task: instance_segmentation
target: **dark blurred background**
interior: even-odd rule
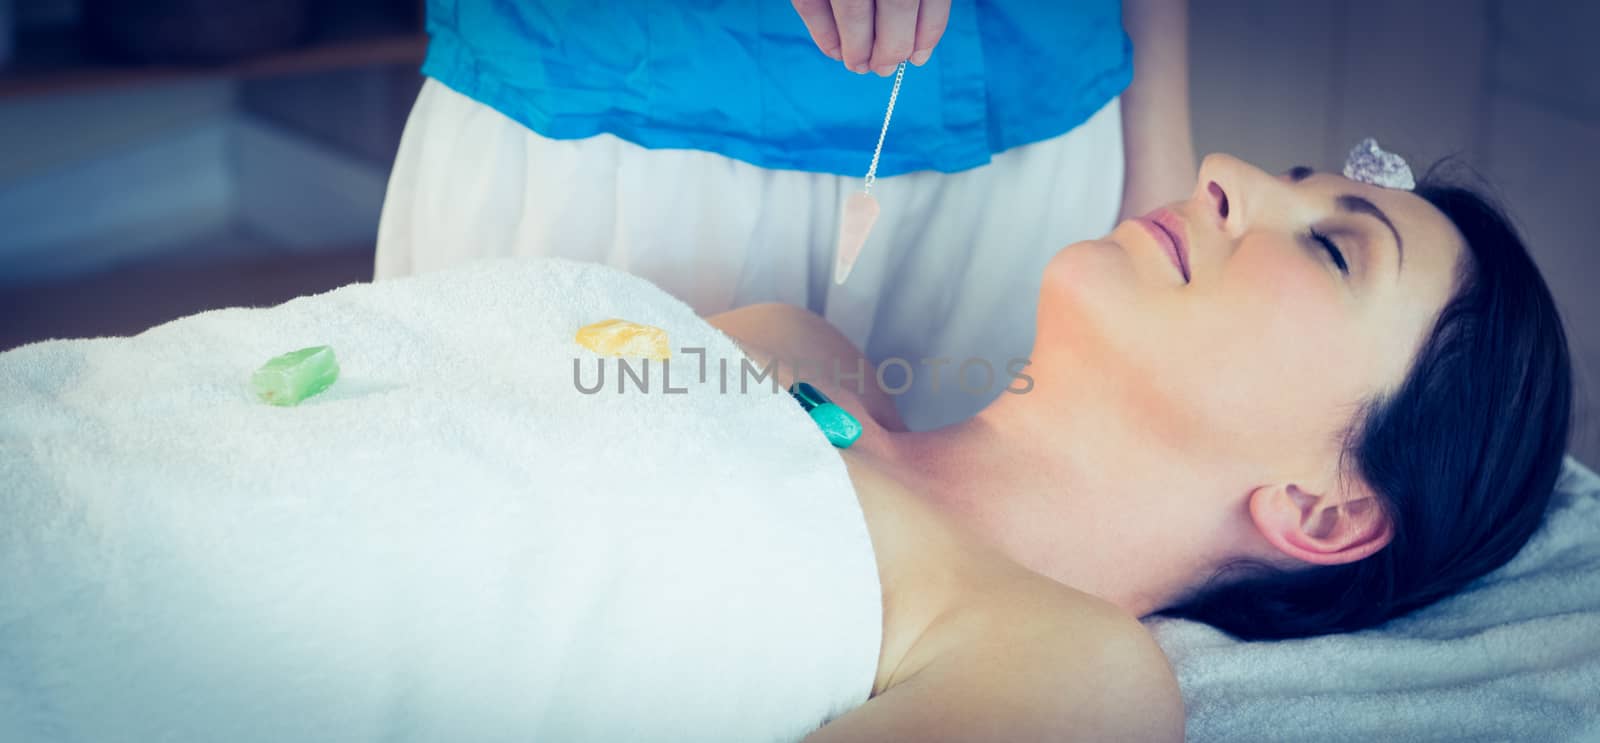
[[[418,69],[426,48],[422,0],[0,0],[0,157],[0,350],[40,338],[133,333],[174,318],[216,306],[267,305],[370,277],[375,233],[387,177],[407,114],[422,82]]]
[[[269,305],[370,277],[374,239],[388,172],[410,104],[422,82],[417,71],[426,46],[419,0],[0,0],[0,349],[43,338],[132,333],[213,306]],[[1600,65],[1587,50],[1600,21],[1600,2],[1567,0],[1191,0],[1191,72],[1196,141],[1201,153],[1226,150],[1273,171],[1299,164],[1336,170],[1355,141],[1371,135],[1421,168],[1444,155],[1459,154],[1494,184],[1526,235],[1566,314],[1581,385],[1574,451],[1591,466],[1600,466],[1600,246],[1600,212],[1590,183],[1600,164]]]

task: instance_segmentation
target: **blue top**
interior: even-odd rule
[[[768,168],[864,176],[882,121],[893,78],[854,74],[819,52],[792,4],[775,0],[428,0],[428,27],[432,39],[422,72],[549,138],[570,139],[609,133],[648,148],[687,148],[714,152]],[[926,66],[908,66],[878,170],[880,177],[926,169],[953,172],[983,165],[994,153],[1070,131],[1119,94],[1132,80],[1132,49],[1121,23],[1120,0],[953,0],[947,31]]]

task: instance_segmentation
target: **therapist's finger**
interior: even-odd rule
[[[833,0],[832,4],[834,17],[841,41],[843,60],[847,68],[859,73],[867,72],[870,68],[874,34],[874,3],[870,0]]]
[[[829,0],[793,0],[792,4],[801,17],[818,48],[827,56],[836,60],[842,60],[840,39]]]
[[[951,0],[922,0],[917,20],[914,48],[909,60],[914,64],[920,66],[928,60],[934,48],[942,38],[948,23]]]
[[[876,5],[874,42],[870,66],[881,76],[892,74],[898,64],[911,56],[917,23],[919,0],[877,0]]]

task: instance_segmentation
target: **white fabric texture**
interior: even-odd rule
[[[1240,642],[1205,624],[1164,618],[1146,620],[1172,662],[1185,695],[1190,743],[1369,743],[1385,741],[1470,743],[1600,741],[1600,478],[1569,457],[1541,530],[1511,562],[1447,600],[1369,631],[1305,639],[1268,642]]]
[[[226,309],[183,318],[131,338],[41,342],[0,354],[0,738],[35,743],[143,741],[786,741],[866,701],[875,677],[883,626],[880,585],[865,520],[840,457],[788,394],[699,379],[691,360],[670,369],[670,395],[654,363],[650,391],[617,391],[614,365],[601,392],[589,394],[600,358],[574,340],[578,327],[614,316],[667,329],[673,348],[702,347],[711,366],[744,358],[731,340],[646,281],[606,267],[552,259],[483,261],[454,271],[345,288],[268,309]],[[343,375],[327,392],[288,409],[261,404],[246,391],[251,372],[278,353],[323,343],[334,347]]]
[[[909,388],[893,398],[911,430],[925,430],[967,419],[999,395],[1010,380],[1006,364],[1027,357],[1032,347],[1040,279],[1050,256],[1070,243],[1100,237],[1113,229],[1124,179],[1120,100],[1114,100],[1070,133],[996,154],[986,166],[954,174],[919,172],[878,180],[873,191],[882,212],[846,285],[831,281],[840,209],[849,193],[862,188],[862,178],[768,169],[698,150],[649,150],[607,134],[580,140],[551,140],[430,78],[412,110],[393,169],[379,231],[377,278],[423,273],[488,256],[549,255],[606,263],[649,279],[706,315],[758,302],[775,301],[805,307],[832,322],[875,363],[902,358],[913,368]],[[955,379],[959,364],[980,357],[997,375],[989,385],[975,362],[963,389]],[[885,387],[896,391],[908,381],[898,364],[886,370]],[[875,142],[861,142],[863,177]],[[884,150],[902,146],[891,123]],[[922,364],[923,358],[951,360],[944,368]],[[862,111],[862,116],[878,122],[883,111]]]

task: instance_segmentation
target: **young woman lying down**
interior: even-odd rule
[[[1043,272],[1026,393],[1002,395],[973,419],[937,431],[907,432],[886,392],[823,373],[804,377],[865,427],[852,447],[833,449],[788,394],[719,394],[680,352],[669,371],[687,394],[583,392],[602,360],[572,343],[575,328],[613,315],[661,327],[711,360],[837,360],[852,370],[861,354],[837,331],[803,309],[761,304],[703,319],[644,282],[608,268],[560,262],[506,263],[345,289],[269,309],[203,313],[129,339],[47,342],[0,355],[0,396],[14,403],[0,434],[0,739],[43,740],[1182,740],[1183,702],[1165,658],[1137,619],[1157,611],[1202,620],[1245,638],[1293,637],[1365,629],[1440,599],[1510,559],[1536,529],[1562,460],[1570,403],[1569,364],[1560,322],[1545,284],[1505,218],[1470,191],[1426,181],[1408,192],[1298,168],[1277,177],[1225,156],[1210,156],[1189,199],[1059,252]],[[261,406],[238,391],[238,374],[276,351],[320,341],[337,348],[345,375],[326,393],[292,409]],[[778,388],[796,381],[792,365],[776,364]]]

